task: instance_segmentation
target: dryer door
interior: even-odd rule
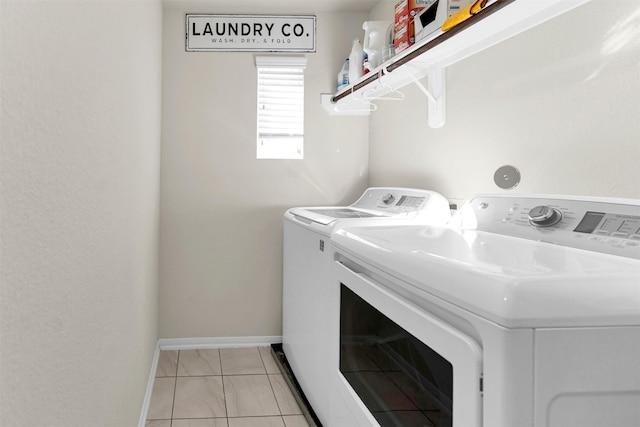
[[[370,425],[401,427],[479,427],[481,423],[481,376],[482,352],[476,341],[365,275],[353,271],[341,263],[336,263],[337,281],[332,285],[340,287],[340,305],[338,385],[348,389],[347,395],[353,396],[349,405],[355,414],[361,411],[360,419],[368,418]]]

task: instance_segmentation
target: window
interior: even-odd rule
[[[306,57],[265,57],[256,57],[256,65],[258,73],[257,118],[257,159],[303,159],[304,124],[304,70],[306,66]]]

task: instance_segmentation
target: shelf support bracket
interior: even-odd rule
[[[428,99],[428,125],[433,128],[440,128],[446,123],[446,111],[445,68],[437,65],[432,65],[427,70],[427,88],[409,71],[408,74],[411,79],[426,96]]]

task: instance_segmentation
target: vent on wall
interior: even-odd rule
[[[516,187],[520,182],[521,177],[520,173],[518,169],[514,167],[509,165],[505,165],[497,169],[494,175],[494,181],[496,185],[502,189],[512,189]]]

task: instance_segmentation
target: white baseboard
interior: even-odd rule
[[[158,339],[158,347],[162,350],[179,350],[204,349],[241,347],[264,346],[282,342],[282,336],[259,336],[255,337],[211,337],[189,338]]]
[[[160,351],[169,350],[187,350],[202,349],[225,348],[242,347],[265,346],[282,342],[282,336],[258,336],[256,337],[212,337],[190,338],[159,339],[157,342],[148,381],[138,426],[145,427],[147,417],[157,368]]]
[[[148,412],[155,378],[159,357],[160,349],[157,343],[152,361],[152,362],[148,380],[146,392],[144,397],[143,404],[140,417],[138,427],[145,427]]]

